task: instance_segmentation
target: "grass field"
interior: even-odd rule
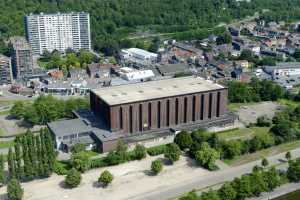
[[[261,134],[268,133],[270,129],[269,127],[252,127],[250,128],[246,128],[234,129],[222,132],[217,133],[217,134],[220,139],[229,140],[239,139],[244,140],[250,139],[256,135],[257,134]]]
[[[295,107],[300,106],[300,102],[297,102],[285,99],[281,99],[277,101],[279,102],[278,103],[282,105],[287,105],[288,106]]]
[[[266,149],[250,154],[239,156],[231,160],[224,160],[225,163],[229,165],[234,166],[242,165],[246,163],[254,161],[260,159],[264,157],[275,155],[280,153],[292,150],[300,147],[300,140],[296,141],[295,141],[288,143],[283,144]]]
[[[13,140],[11,141],[0,141],[0,149],[4,148],[8,148],[13,146],[14,145],[14,141]]]

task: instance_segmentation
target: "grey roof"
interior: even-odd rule
[[[184,72],[188,72],[189,70],[189,66],[185,64],[169,64],[165,65],[158,65],[157,68],[158,70],[162,75],[171,74],[179,73]]]
[[[221,89],[225,88],[220,85],[204,79],[199,77],[188,76],[190,77],[173,78],[155,81],[152,81],[136,84],[123,85],[104,88],[93,90],[93,92],[109,105],[116,105],[135,102],[146,101],[152,99],[156,99],[176,96],[196,93]]]
[[[64,136],[66,136],[74,134],[89,132],[90,130],[90,128],[80,119],[72,119],[70,120],[64,120],[48,123],[48,126],[51,130],[57,137]]]
[[[275,67],[276,68],[300,68],[300,62],[280,62],[282,63],[278,63]]]
[[[71,145],[74,143],[83,143],[87,144],[95,142],[92,135],[97,137],[101,142],[114,140],[123,137],[127,135],[118,133],[114,132],[111,132],[105,125],[102,120],[96,117],[92,112],[85,110],[81,110],[73,113],[79,118],[74,119],[64,120],[53,122],[47,124],[52,133],[57,137],[69,136],[75,134],[86,133],[90,133],[89,135],[75,139],[75,140],[67,145]]]

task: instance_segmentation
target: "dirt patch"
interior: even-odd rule
[[[78,188],[70,189],[64,189],[62,186],[64,180],[63,176],[54,175],[47,179],[37,180],[23,184],[26,200],[56,200],[60,199],[81,200],[97,200],[100,198],[103,200],[115,200],[130,199],[138,195],[156,190],[161,187],[164,187],[183,182],[186,180],[191,180],[195,175],[200,176],[209,174],[210,172],[199,167],[194,166],[194,162],[189,158],[183,157],[173,165],[166,165],[160,175],[154,176],[146,172],[149,172],[152,161],[158,158],[162,158],[162,156],[150,157],[141,161],[135,161],[120,165],[111,167],[98,169],[89,171],[82,175],[82,183]],[[96,182],[101,173],[105,169],[109,170],[114,176],[113,184],[105,188],[97,186]],[[3,188],[0,188],[0,195],[5,194],[6,190],[4,186]]]

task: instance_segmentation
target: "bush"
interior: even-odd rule
[[[171,161],[172,163],[179,160],[181,152],[179,146],[177,144],[173,143],[172,144],[168,144],[166,147],[164,154],[165,158]]]
[[[223,147],[223,157],[227,159],[232,159],[236,156],[240,155],[241,153],[241,142],[237,140],[231,140],[233,141],[224,142]]]
[[[106,162],[105,163],[104,158],[98,158],[96,159],[92,159],[90,162],[90,168],[95,169],[93,168],[98,168],[108,166]]]
[[[137,144],[135,147],[134,152],[133,150],[134,159],[140,160],[146,157],[146,149],[143,145]]]
[[[270,119],[269,119],[265,116],[261,116],[257,118],[257,123],[255,124],[259,127],[270,127],[272,123]]]
[[[209,146],[208,143],[203,143],[201,146],[200,150],[196,152],[195,158],[196,158],[197,163],[201,166],[207,168],[205,169],[214,170],[218,167],[215,164],[215,162],[220,156],[219,152]]]
[[[71,158],[71,163],[73,167],[77,170],[81,172],[84,172],[88,170],[90,166],[89,158],[87,154],[86,153],[82,151],[82,152],[77,153],[72,155]]]
[[[12,179],[8,182],[7,189],[7,194],[9,199],[12,200],[22,200],[23,196],[23,189],[22,189],[20,184],[17,179],[14,178]]]
[[[81,180],[81,173],[75,169],[73,167],[67,174],[67,176],[65,178],[65,183],[68,187],[72,188],[76,187],[80,184]]]
[[[67,175],[68,172],[71,168],[70,164],[64,163],[57,161],[55,161],[54,166],[54,172],[59,175]]]
[[[78,153],[84,151],[85,151],[85,145],[83,144],[75,144],[75,145],[71,147],[71,151],[73,154]]]
[[[163,168],[162,162],[161,161],[157,159],[158,160],[153,161],[151,165],[151,171],[155,174],[157,174],[161,172]]]
[[[103,184],[105,186],[109,185],[112,181],[113,179],[113,175],[108,171],[106,170],[102,172],[98,180],[98,182]]]
[[[183,131],[181,132],[175,136],[174,143],[175,143],[179,146],[181,150],[188,149],[190,148],[193,142],[191,135],[185,131]]]
[[[162,154],[164,154],[166,146],[167,145],[161,145],[159,146],[151,147],[147,149],[147,153],[151,156],[156,156]]]

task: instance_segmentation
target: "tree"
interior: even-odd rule
[[[287,170],[287,175],[288,179],[294,182],[298,182],[300,179],[300,160],[298,157],[298,159],[294,161],[290,161],[289,163],[288,172]]]
[[[185,131],[182,131],[176,135],[174,140],[174,144],[175,143],[179,146],[181,150],[189,149],[191,146],[193,142],[191,135],[189,133]]]
[[[237,199],[244,199],[252,196],[253,195],[252,190],[252,185],[251,180],[249,176],[250,175],[244,175],[240,178],[235,178],[232,184],[235,189],[237,193]]]
[[[180,149],[177,144],[173,143],[167,145],[164,153],[164,157],[172,162],[172,163],[179,160],[181,152]]]
[[[203,192],[201,195],[201,200],[220,200],[220,197],[219,197],[217,192],[212,190],[211,190],[207,192]]]
[[[95,58],[95,55],[90,52],[86,50],[81,49],[79,53],[79,57],[80,67],[84,67],[84,64],[91,64]]]
[[[67,174],[67,176],[65,178],[65,184],[69,187],[73,188],[78,186],[80,184],[81,180],[81,173],[75,169],[73,167]]]
[[[186,195],[178,199],[181,200],[199,200],[198,196],[197,196],[196,192],[192,191],[193,192],[190,192]]]
[[[232,42],[232,38],[230,34],[230,33],[227,32],[222,35],[216,38],[218,39],[216,41],[217,45],[227,44],[230,44]]]
[[[23,196],[23,189],[22,189],[20,184],[17,179],[14,178],[10,180],[7,186],[7,194],[9,199],[12,200],[22,200]]]
[[[271,125],[271,121],[265,116],[261,116],[257,118],[257,122],[256,125],[260,127],[270,127]]]
[[[281,184],[281,181],[280,176],[278,172],[275,168],[276,167],[272,167],[271,169],[266,172],[264,172],[264,176],[263,174],[266,183],[267,183],[268,190],[271,191],[273,190]]]
[[[218,192],[221,199],[224,200],[235,200],[237,195],[237,193],[233,187],[232,187],[231,183],[227,182],[223,184],[221,188],[220,188]]]
[[[252,188],[252,192],[255,196],[259,196],[262,192],[264,192],[268,191],[268,186],[266,182],[265,181],[262,171],[257,171],[253,172],[250,176]]]
[[[26,110],[26,109],[25,105],[23,101],[18,101],[16,102],[15,102],[13,106],[10,110],[10,115],[11,115],[17,118],[18,119],[19,119],[23,118],[24,114]]]
[[[233,140],[225,142],[223,146],[223,150],[224,158],[232,159],[236,156],[237,156],[241,154],[241,142],[237,140]]]
[[[219,152],[214,149],[210,147],[209,146],[207,143],[203,143],[201,146],[200,150],[196,152],[196,153],[195,157],[197,162],[200,166],[204,167],[210,170],[212,170],[216,168],[215,162],[220,156]]]
[[[109,185],[113,180],[113,175],[108,171],[106,170],[102,172],[98,180],[99,183],[101,183],[105,186]]]
[[[16,177],[15,164],[14,153],[13,153],[11,148],[9,148],[8,157],[8,167],[9,175],[11,178],[15,178]]]
[[[154,160],[151,164],[151,171],[155,174],[157,175],[158,174],[162,171],[163,167],[162,162],[158,159],[156,160]]]
[[[15,164],[16,171],[16,175],[17,179],[21,179],[23,176],[22,160],[21,147],[21,143],[20,138],[18,135],[15,140],[15,144],[14,148],[15,150],[15,154],[16,166]]]
[[[146,157],[146,149],[143,145],[137,144],[135,147],[134,151],[134,155],[135,159],[141,160],[142,159]]]
[[[291,160],[292,156],[290,151],[285,154],[285,158],[289,161]]]
[[[1,153],[0,155],[0,184],[3,185],[4,185],[5,181],[5,175],[4,171],[5,167],[4,169],[5,162],[4,157]]]
[[[268,160],[265,158],[263,158],[262,161],[262,165],[263,167],[267,167],[269,164]]]

